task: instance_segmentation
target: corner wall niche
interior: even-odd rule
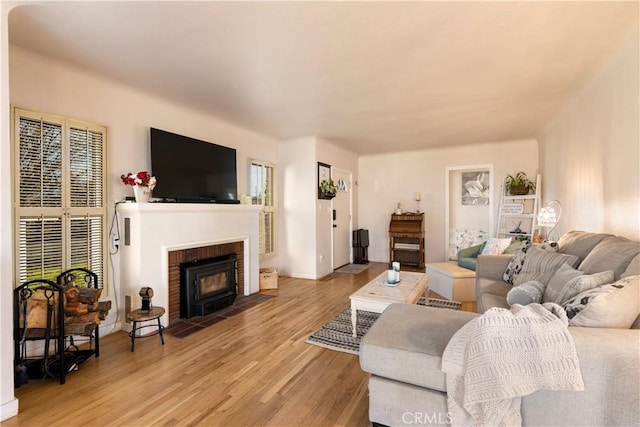
[[[126,320],[126,313],[142,305],[138,293],[141,287],[148,286],[154,289],[152,305],[165,307],[166,312],[161,320],[165,326],[180,319],[180,262],[186,262],[234,253],[238,256],[238,296],[259,292],[258,215],[260,207],[251,205],[220,205],[164,203],[125,203],[117,206],[122,234],[120,242],[120,301],[121,318]],[[123,322],[122,329],[130,332],[131,325]]]

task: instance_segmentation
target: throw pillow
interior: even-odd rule
[[[542,282],[546,286],[552,276],[555,272],[562,264],[566,263],[572,266],[576,264],[579,260],[577,256],[565,254],[547,252],[536,247],[532,247],[527,253],[521,271],[514,280],[514,286],[528,281],[535,280]]]
[[[542,300],[544,289],[543,283],[536,281],[529,281],[513,287],[507,294],[507,301],[510,306],[516,304],[527,305],[533,303],[540,303]]]
[[[489,238],[486,242],[484,247],[481,252],[482,255],[498,255],[502,254],[505,249],[511,244],[512,238]]]
[[[582,262],[581,269],[587,273],[594,273],[610,269],[614,271],[615,279],[619,279],[635,256],[640,253],[640,242],[636,242],[630,241],[622,237],[614,237],[606,237],[597,245],[593,249]]]
[[[606,284],[583,292],[568,300],[563,306],[567,314],[570,326],[613,328],[630,328],[634,321],[640,314],[640,275],[623,278],[614,283]]]
[[[640,274],[640,254],[639,254],[633,258],[625,271],[621,276],[622,278],[626,277]]]
[[[590,275],[582,275],[571,280],[563,287],[557,297],[557,301],[552,301],[558,304],[562,304],[577,295],[585,291],[607,284],[614,282],[614,274],[613,270],[608,270],[608,271],[597,273]]]
[[[508,283],[513,285],[516,278],[522,269],[528,250],[532,247],[536,247],[548,252],[557,252],[557,244],[553,243],[537,244],[533,244],[529,241],[523,241],[515,254],[515,255],[509,262],[503,276],[503,280]]]
[[[517,252],[520,247],[522,243],[520,240],[515,239],[514,238],[512,242],[503,252],[503,254],[513,254],[517,253]]]
[[[583,272],[575,269],[567,264],[562,264],[552,276],[547,284],[543,297],[543,302],[553,302],[559,304],[561,304],[559,297],[562,292],[563,288],[573,280],[583,275]]]

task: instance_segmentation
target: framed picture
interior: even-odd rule
[[[462,182],[462,194],[461,201],[462,205],[489,205],[490,174],[488,170],[481,170],[480,171],[466,172],[461,172]]]
[[[329,165],[324,163],[318,162],[318,199],[332,199],[334,195],[330,195],[323,191],[321,187],[322,182],[325,181],[329,182],[331,179],[331,165]]]

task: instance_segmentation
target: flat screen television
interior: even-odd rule
[[[152,193],[153,197],[169,201],[189,203],[222,203],[233,204],[238,203],[237,188],[236,150],[231,148],[222,146],[155,128],[150,128],[151,156],[151,162],[152,174],[157,178],[157,184]]]

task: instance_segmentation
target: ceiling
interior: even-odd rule
[[[329,139],[358,154],[369,154],[535,137],[563,106],[597,72],[619,42],[638,26],[638,2],[209,2],[110,2],[55,2],[25,5],[12,10],[9,17],[10,43],[67,61],[121,82],[206,111],[223,119],[279,139],[313,136]]]

